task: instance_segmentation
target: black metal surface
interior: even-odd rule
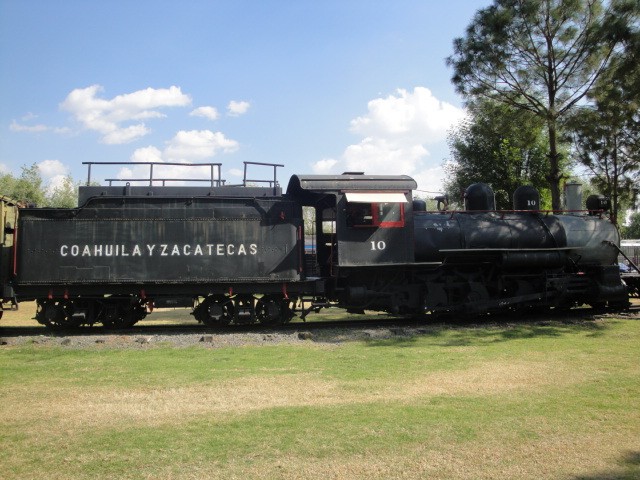
[[[301,261],[299,235],[300,215],[294,204],[278,199],[199,199],[188,202],[147,198],[124,203],[119,199],[102,199],[83,209],[69,210],[25,210],[20,221],[21,238],[18,259],[17,285],[42,284],[63,285],[94,283],[117,284],[192,283],[254,281],[276,282],[300,280]]]
[[[457,212],[453,213],[416,213],[414,217],[415,229],[416,261],[441,261],[448,255],[442,251],[484,249],[503,249],[508,250],[531,249],[554,249],[566,247],[567,243],[565,232],[557,217],[524,213],[484,213]]]
[[[291,177],[287,189],[287,194],[299,200],[305,205],[313,205],[319,197],[329,192],[337,193],[344,191],[400,191],[409,192],[417,188],[417,184],[411,177],[403,175],[393,176],[344,174],[346,175],[295,175]]]
[[[467,188],[464,193],[464,200],[465,210],[470,211],[484,211],[495,210],[495,198],[494,193],[490,186],[484,183],[474,183]]]
[[[528,185],[523,185],[516,189],[513,195],[513,206],[514,210],[531,211],[538,211],[541,209],[540,204],[540,196],[538,191],[535,187]]]

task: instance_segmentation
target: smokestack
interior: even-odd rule
[[[564,188],[565,198],[565,209],[570,211],[583,210],[582,201],[582,184],[578,183],[567,183]]]

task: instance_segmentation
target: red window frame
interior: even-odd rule
[[[380,221],[378,212],[380,203],[372,203],[371,206],[372,210],[372,214],[373,226],[377,226],[381,228],[401,228],[405,226],[404,207],[404,203],[399,203],[400,213],[400,219],[395,221]]]

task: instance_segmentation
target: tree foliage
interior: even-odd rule
[[[593,174],[592,181],[599,191],[612,199],[612,220],[616,223],[623,203],[631,199],[633,187],[640,181],[640,63],[640,42],[637,36],[628,43],[625,49],[616,53],[610,67],[600,79],[589,96],[593,104],[580,108],[569,120],[568,125],[571,131],[576,162],[586,167]]]
[[[542,124],[536,116],[501,103],[489,100],[479,100],[470,104],[468,110],[469,116],[449,134],[449,144],[453,159],[444,166],[447,173],[445,188],[451,199],[459,199],[461,194],[468,185],[480,181],[490,184],[496,195],[496,205],[498,209],[512,209],[512,195],[516,188],[526,184],[534,186],[540,191],[543,202],[549,199],[549,190],[545,179],[546,167],[546,139],[543,133]]]
[[[622,234],[623,238],[632,239],[640,239],[640,211],[631,215],[630,221],[629,225],[621,229]]]
[[[493,5],[478,11],[463,37],[454,40],[454,53],[446,60],[454,70],[453,81],[458,91],[468,99],[487,98],[504,103],[514,108],[530,112],[546,124],[548,143],[548,163],[546,177],[551,192],[553,209],[560,209],[560,182],[562,178],[562,157],[559,145],[561,122],[587,94],[606,69],[616,48],[629,37],[633,19],[637,12],[637,0],[495,0]]]
[[[21,166],[21,174],[17,177],[10,173],[0,175],[0,194],[11,198],[24,204],[42,207],[62,207],[69,208],[77,206],[77,198],[78,184],[69,176],[65,177],[61,184],[52,188],[44,182],[37,164],[29,166]]]
[[[60,185],[53,187],[46,198],[46,205],[51,207],[62,208],[72,208],[77,206],[78,198],[78,183],[74,181],[71,176],[66,176]]]

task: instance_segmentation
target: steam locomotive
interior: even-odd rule
[[[97,186],[91,183],[91,166],[99,163],[90,162],[87,186],[80,187],[78,209],[20,208],[15,222],[5,215],[1,272],[4,300],[37,301],[36,321],[53,328],[99,324],[114,328],[129,328],[157,307],[189,305],[196,320],[210,326],[250,323],[279,324],[334,304],[354,313],[370,310],[405,315],[474,313],[541,308],[564,309],[583,304],[599,307],[625,308],[629,300],[616,263],[619,235],[616,228],[602,215],[608,204],[604,197],[589,197],[586,211],[541,212],[538,192],[530,186],[515,191],[513,211],[496,211],[491,187],[480,182],[466,189],[464,211],[427,211],[425,202],[412,196],[417,183],[409,176],[373,176],[355,172],[338,175],[293,175],[284,194],[276,179],[276,164],[256,164],[274,168],[273,180],[247,180],[247,161],[242,185],[229,185],[220,178],[220,164],[210,164],[211,178],[205,186],[178,186],[170,179],[153,177],[162,164],[147,163],[151,171],[145,185],[131,185],[144,179],[131,179],[125,184]],[[4,211],[12,211],[5,200]]]

